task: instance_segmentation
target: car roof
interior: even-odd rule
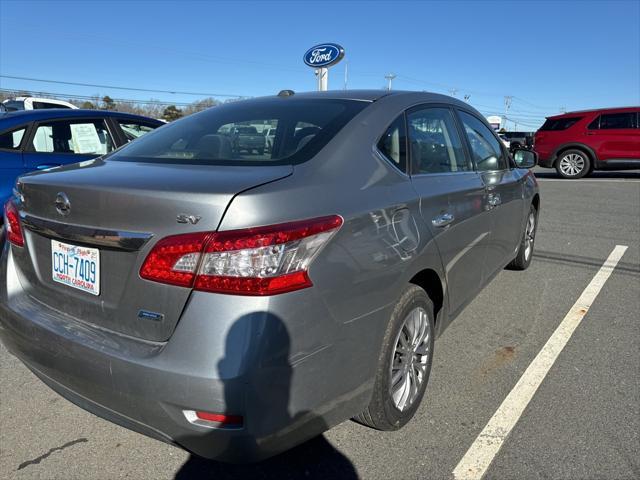
[[[83,117],[96,117],[100,118],[111,117],[127,118],[133,120],[139,120],[160,124],[164,123],[155,119],[138,115],[114,111],[83,109],[75,109],[61,108],[59,109],[47,109],[25,110],[9,112],[0,115],[0,129],[8,128],[14,125],[18,125],[34,121],[61,119]]]
[[[586,114],[606,112],[621,112],[636,111],[640,109],[640,106],[631,106],[627,107],[614,107],[593,109],[579,110],[564,113],[550,116],[545,118],[552,119],[557,119],[565,117],[575,116],[577,114]]]
[[[408,101],[429,103],[438,102],[469,107],[469,105],[456,98],[440,94],[423,91],[413,91],[395,90],[391,91],[379,89],[375,90],[371,89],[369,90],[336,90],[322,91],[300,92],[285,91],[280,95],[259,97],[243,100],[243,102],[297,101],[298,100],[321,99],[347,100],[369,102],[375,102],[383,98],[390,97],[405,97]]]

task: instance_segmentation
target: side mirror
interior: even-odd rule
[[[525,168],[529,169],[535,167],[538,162],[538,154],[534,151],[522,149],[516,149],[513,153],[513,157],[518,168]]]

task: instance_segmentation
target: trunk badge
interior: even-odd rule
[[[67,216],[70,212],[71,206],[69,199],[64,192],[59,192],[56,197],[55,202],[55,206],[58,213],[63,216]]]

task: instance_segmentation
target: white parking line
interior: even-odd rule
[[[498,452],[557,358],[580,323],[628,247],[621,245],[617,245],[554,332],[511,391],[453,471],[453,475],[456,480],[476,480],[482,477]]]

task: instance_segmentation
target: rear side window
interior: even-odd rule
[[[71,108],[65,105],[43,102],[34,101],[33,104],[33,109],[68,109]]]
[[[35,152],[48,153],[105,154],[114,150],[114,143],[103,120],[82,120],[73,121],[58,121],[39,125],[34,135],[32,146]]]
[[[312,99],[292,99],[267,99],[260,101],[237,102],[215,107],[171,123],[116,152],[110,159],[122,161],[141,161],[153,163],[176,163],[226,165],[294,164],[308,160],[322,149],[346,123],[370,103],[348,100]],[[269,141],[263,133],[267,128],[273,136]]]
[[[413,173],[418,174],[443,173],[467,171],[472,169],[465,155],[452,112],[447,108],[425,108],[409,112],[408,117],[408,126]]]
[[[607,114],[602,114],[593,122],[589,126],[590,129],[629,129],[636,128],[636,112],[623,112],[625,113]]]
[[[5,106],[6,111],[20,111],[25,109],[24,106],[24,101],[12,100],[11,101],[7,101],[3,102],[4,108]]]
[[[404,115],[400,115],[389,127],[379,141],[377,145],[378,150],[396,167],[403,172],[406,172],[407,153],[406,150],[406,133]]]
[[[26,127],[25,127],[8,132],[6,132],[0,135],[0,149],[9,150],[15,150],[19,149],[21,143],[23,138],[26,131]]]
[[[547,119],[540,129],[542,131],[556,131],[565,130],[569,128],[579,121],[583,117],[564,117],[557,119]]]
[[[502,170],[507,168],[507,160],[500,145],[500,141],[494,136],[492,131],[483,123],[475,117],[464,112],[459,112],[471,149],[478,170],[483,171]]]
[[[127,140],[128,141],[134,140],[149,132],[153,131],[157,127],[151,125],[128,120],[117,120],[117,121]]]

